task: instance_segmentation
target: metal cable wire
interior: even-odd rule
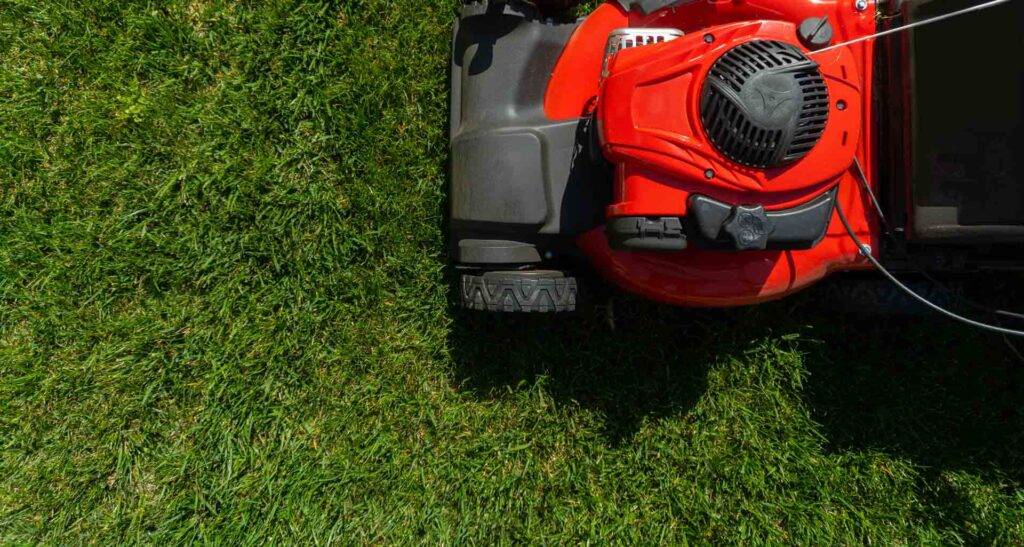
[[[1010,0],[991,0],[986,2],[948,13],[925,19],[851,40],[830,46],[810,53],[811,57],[817,55],[851,45],[902,32],[961,16],[966,14],[991,8],[1012,1]]]
[[[1006,328],[977,321],[957,314],[930,301],[913,290],[898,279],[873,256],[871,248],[860,240],[850,224],[840,203],[837,200],[836,209],[840,220],[851,239],[857,247],[861,255],[865,257],[872,265],[900,289],[917,301],[931,309],[949,318],[966,324],[979,329],[1006,335],[1024,338],[1024,331]]]
[[[956,293],[929,273],[914,267],[915,272],[923,277],[929,282],[938,287],[953,298],[969,307],[991,315],[1018,320],[1024,320],[1024,314],[1003,310],[996,309],[974,301]],[[862,188],[866,193],[874,207],[880,222],[884,228],[884,234],[892,241],[896,241],[891,231],[891,227],[884,213],[880,203],[872,189],[858,158],[854,158],[854,163],[856,178]]]

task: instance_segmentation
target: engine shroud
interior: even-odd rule
[[[587,232],[576,241],[596,269],[611,282],[645,297],[677,305],[718,307],[749,305],[781,298],[813,283],[834,271],[869,268],[827,203],[841,203],[855,232],[878,253],[880,236],[857,178],[858,164],[874,188],[874,120],[871,105],[874,45],[870,40],[812,53],[800,44],[822,47],[868,36],[877,30],[875,3],[860,11],[850,3],[813,0],[759,0],[755,2],[697,0],[658,10],[637,10],[635,2],[605,1],[573,35],[550,78],[543,105],[548,118],[560,120],[595,114],[602,152],[614,169],[613,198],[606,209],[607,225]],[[743,83],[731,98],[735,116],[718,125],[711,98],[715,65],[730,52],[754,42],[783,44],[771,50],[800,52],[776,67],[762,67],[744,96]],[[602,79],[603,47],[610,33],[621,28],[678,28],[686,35],[670,42],[628,49],[613,56]],[[814,211],[825,227],[819,239],[786,245],[799,239],[783,219]],[[788,74],[809,78],[797,80],[804,101],[799,110],[770,92],[758,106],[755,84],[783,94],[791,89]],[[659,238],[663,250],[627,250],[613,236],[619,231]],[[802,41],[797,28],[808,22],[830,22],[832,32]],[[699,239],[723,238],[723,233],[734,241],[730,249],[693,244]],[[792,129],[797,111],[813,119],[796,120],[791,140],[785,134],[773,141],[767,131]],[[745,112],[750,129],[737,122]],[[708,222],[692,222],[701,215]]]
[[[731,204],[759,204],[769,211],[795,207],[825,192],[851,165],[861,136],[862,94],[856,63],[845,47],[812,59],[796,45],[796,25],[778,21],[751,21],[719,26],[669,42],[621,51],[612,60],[599,93],[597,112],[604,155],[618,166],[615,201],[608,207],[608,216],[686,216],[688,196],[698,193]]]

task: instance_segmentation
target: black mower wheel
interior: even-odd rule
[[[507,313],[560,313],[576,311],[579,291],[579,285],[576,278],[566,276],[563,272],[553,271],[513,271],[511,272],[487,272],[480,275],[462,274],[460,291],[463,308],[472,310]]]

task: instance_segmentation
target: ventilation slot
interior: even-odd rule
[[[602,78],[607,77],[610,60],[620,51],[632,48],[669,42],[683,36],[683,32],[677,29],[669,28],[622,28],[614,31],[610,34],[607,41],[602,70]]]
[[[701,118],[709,139],[724,156],[735,162],[755,168],[772,168],[798,160],[810,152],[819,141],[827,123],[829,104],[827,87],[817,66],[795,46],[778,41],[756,40],[739,45],[722,55],[712,67],[704,86],[701,107]]]

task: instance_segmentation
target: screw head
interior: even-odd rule
[[[714,178],[716,173],[713,169],[707,169],[704,174],[706,178],[710,180]]]
[[[865,11],[868,7],[869,5],[868,0],[856,0],[855,7],[857,11]]]
[[[846,110],[847,106],[848,106],[845,100],[839,100],[836,105],[836,106],[838,110],[842,111]]]
[[[713,34],[708,33],[703,36],[703,38],[704,42],[709,44],[714,42],[715,38]]]

